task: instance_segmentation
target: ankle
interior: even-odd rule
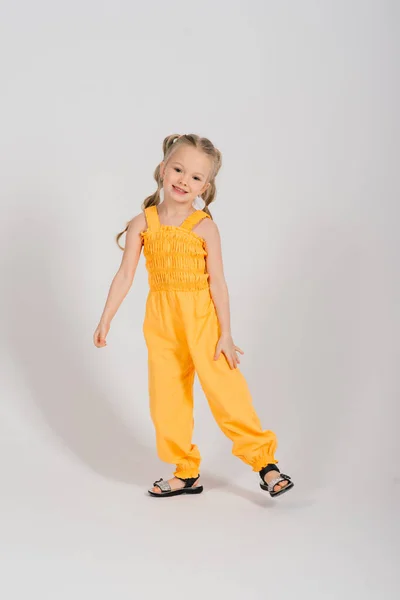
[[[271,471],[275,471],[279,473],[280,473],[280,471],[276,464],[269,464],[259,471],[259,476],[260,474],[261,479],[264,479],[265,475]]]
[[[198,477],[190,478],[182,478],[175,476],[175,478],[185,483],[185,487],[189,487],[191,486],[199,479],[200,475],[196,476]]]

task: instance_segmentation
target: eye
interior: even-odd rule
[[[180,172],[180,169],[175,167],[175,169],[174,167],[175,171]]]
[[[200,178],[196,176],[193,178],[196,179],[199,181],[200,181]]]

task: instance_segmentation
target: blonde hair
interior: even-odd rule
[[[211,214],[208,207],[214,200],[216,196],[216,190],[215,179],[222,165],[222,157],[221,153],[212,143],[209,139],[193,134],[173,134],[165,138],[163,142],[163,162],[165,163],[169,160],[176,149],[184,145],[190,146],[202,151],[212,159],[212,168],[207,182],[210,184],[206,191],[201,196],[205,203],[203,210],[212,218]],[[160,173],[160,163],[154,171],[154,178],[157,184],[157,190],[145,199],[142,205],[142,210],[151,206],[157,206],[160,202],[160,191],[162,184]],[[125,250],[119,243],[119,239],[127,230],[129,225],[128,221],[126,228],[116,236],[116,242],[120,249]]]

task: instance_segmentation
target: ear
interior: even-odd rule
[[[203,188],[200,195],[202,194],[209,188],[210,184],[211,183],[207,183]]]
[[[160,164],[160,175],[161,179],[162,179],[164,175],[165,165],[164,161],[163,160]]]

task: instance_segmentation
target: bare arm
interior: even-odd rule
[[[206,258],[207,270],[209,277],[210,290],[220,324],[221,334],[231,334],[230,311],[229,295],[224,273],[223,266],[221,243],[220,235],[217,225],[212,221],[207,221],[207,230],[203,235],[206,242],[207,257]]]
[[[144,214],[139,214],[130,221],[126,234],[125,248],[119,269],[113,279],[110,288],[103,312],[98,326],[94,335],[94,342],[97,347],[102,347],[106,345],[105,338],[108,332],[111,322],[122,302],[126,296],[132,284],[140,256],[142,247],[142,239],[139,233],[146,228],[146,222]]]
[[[205,240],[207,253],[206,262],[209,275],[210,292],[214,303],[218,319],[220,325],[221,335],[216,348],[215,359],[218,359],[221,352],[224,354],[231,368],[235,368],[240,361],[236,352],[244,353],[241,349],[234,345],[231,333],[230,310],[229,294],[224,274],[220,234],[217,225],[212,221],[207,219],[207,223],[203,222],[202,235]]]

